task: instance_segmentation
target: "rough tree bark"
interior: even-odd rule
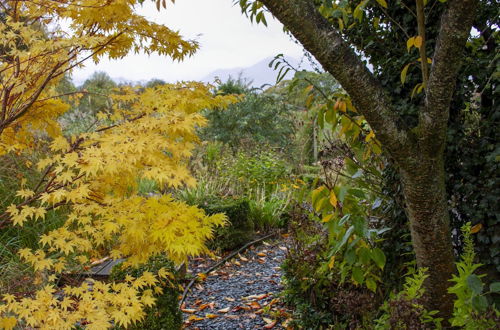
[[[324,69],[334,76],[350,96],[358,111],[362,113],[373,129],[384,148],[399,166],[415,252],[419,267],[427,267],[430,275],[425,284],[426,292],[426,308],[440,311],[443,317],[450,317],[452,310],[452,301],[447,291],[450,277],[454,271],[453,256],[445,187],[444,152],[450,104],[461,60],[461,49],[464,47],[472,25],[477,0],[448,0],[447,8],[442,17],[440,30],[427,85],[425,89],[425,101],[419,112],[419,125],[414,129],[410,130],[404,127],[387,94],[374,76],[355,53],[352,46],[343,40],[340,33],[317,11],[313,0],[260,0],[266,7],[322,65]]]

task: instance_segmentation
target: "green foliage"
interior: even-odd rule
[[[240,81],[230,80],[219,88],[219,93],[223,94],[230,93],[244,94],[240,102],[230,105],[227,109],[221,110],[210,111],[205,114],[209,121],[209,125],[201,130],[201,135],[204,140],[219,141],[229,145],[234,151],[243,146],[248,147],[253,147],[257,144],[268,144],[276,147],[285,148],[290,146],[293,127],[289,110],[280,95],[268,92],[258,93],[255,91],[251,91]]]
[[[293,210],[291,222],[289,227],[290,239],[289,252],[285,261],[282,266],[285,290],[283,292],[285,303],[292,307],[293,313],[293,321],[292,326],[296,328],[313,329],[326,329],[334,325],[340,328],[358,328],[366,321],[371,320],[376,312],[380,303],[377,295],[364,287],[342,282],[338,273],[332,270],[327,266],[329,259],[327,253],[329,245],[327,232],[321,224],[307,216],[302,208],[297,205]]]
[[[230,199],[208,198],[198,206],[203,209],[210,215],[220,213],[224,213],[228,217],[229,225],[217,228],[214,238],[209,244],[209,248],[224,250],[231,250],[239,247],[251,240],[254,234],[254,224],[252,220],[249,216],[250,208],[248,200],[244,199]]]
[[[178,305],[178,297],[181,292],[178,284],[175,279],[177,275],[174,265],[166,256],[160,255],[151,258],[146,264],[138,268],[124,268],[121,263],[113,268],[110,279],[114,281],[123,281],[128,274],[134,277],[140,277],[146,271],[157,273],[162,267],[171,273],[170,278],[164,279],[160,279],[160,287],[163,291],[155,295],[156,301],[155,305],[146,309],[146,315],[143,321],[139,323],[127,328],[136,330],[145,329],[158,330],[171,329],[173,330],[182,328],[182,314]]]
[[[95,72],[92,76],[85,81],[79,88],[84,94],[78,107],[78,111],[87,113],[96,114],[107,109],[111,108],[111,101],[109,97],[113,89],[117,87],[117,84],[104,72]]]
[[[249,200],[249,216],[254,223],[256,228],[263,231],[273,228],[285,227],[288,217],[287,211],[289,204],[289,199],[284,199],[272,194],[269,199],[263,198],[253,199]]]
[[[471,226],[469,222],[462,226],[462,230],[464,245],[464,249],[460,261],[456,264],[458,273],[451,280],[454,284],[449,288],[449,292],[455,295],[453,316],[450,322],[452,326],[460,326],[466,329],[477,329],[481,328],[485,329],[494,327],[495,321],[484,315],[490,309],[490,313],[498,320],[500,317],[500,313],[495,306],[490,306],[487,297],[489,293],[498,293],[500,282],[495,282],[490,285],[490,290],[485,290],[484,285],[481,279],[485,275],[476,275],[475,273],[482,265],[474,262],[476,256],[471,235]]]
[[[233,166],[228,171],[230,176],[248,189],[255,187],[267,187],[271,190],[274,185],[284,182],[290,174],[290,170],[284,161],[278,158],[275,152],[269,151],[265,151],[265,146],[264,150],[252,156],[242,152],[237,153]]]
[[[434,329],[441,329],[442,318],[436,318],[437,311],[428,311],[423,307],[422,298],[425,291],[423,287],[424,281],[428,276],[425,268],[420,268],[419,270],[410,275],[405,278],[405,283],[403,286],[403,290],[396,295],[392,295],[389,301],[385,302],[381,308],[382,314],[375,322],[375,329],[424,329],[430,327]]]

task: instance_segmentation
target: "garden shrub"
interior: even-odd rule
[[[355,328],[362,325],[364,321],[370,319],[377,310],[380,304],[376,295],[366,288],[341,281],[338,275],[325,266],[328,262],[327,252],[328,242],[328,235],[321,223],[310,220],[299,207],[295,207],[290,225],[290,249],[282,268],[284,275],[284,300],[293,310],[293,324],[294,328],[315,329],[328,329],[333,325],[350,328]]]
[[[138,323],[127,328],[128,329],[140,330],[144,329],[153,330],[174,330],[182,328],[182,314],[178,305],[178,298],[181,292],[178,284],[175,279],[178,278],[173,262],[163,255],[159,255],[152,258],[145,264],[138,268],[125,268],[120,264],[114,267],[111,274],[110,279],[114,281],[121,281],[125,280],[126,276],[130,275],[134,277],[139,277],[146,271],[156,273],[162,268],[167,269],[172,275],[170,279],[164,280],[159,278],[162,293],[155,295],[156,301],[154,306],[145,309],[146,314],[142,322]],[[117,327],[116,329],[122,329]]]
[[[207,198],[207,200],[198,206],[203,209],[210,215],[220,213],[226,214],[229,222],[227,226],[217,228],[214,238],[209,243],[209,247],[213,249],[226,250],[231,250],[239,247],[251,240],[254,234],[254,224],[251,218],[249,217],[250,209],[249,203],[247,199],[215,198]]]

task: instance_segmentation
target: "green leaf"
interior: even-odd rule
[[[366,222],[364,218],[358,216],[353,219],[353,224],[355,228],[355,232],[358,236],[362,237],[366,237],[368,233],[368,227]]]
[[[388,6],[386,1],[384,0],[376,0],[378,4],[385,8],[389,7]]]
[[[351,226],[345,233],[341,240],[338,242],[333,250],[333,254],[336,254],[346,243],[352,234],[354,230],[354,226]]]
[[[493,292],[500,292],[500,282],[493,282],[495,283],[491,283],[490,287],[490,291]]]
[[[341,226],[347,222],[350,218],[351,214],[347,214],[343,216],[339,221],[339,225]]]
[[[325,118],[324,114],[325,110],[323,108],[319,110],[318,116],[317,123],[319,127],[323,129],[324,127],[324,116]]]
[[[371,257],[377,266],[382,269],[384,268],[386,261],[386,257],[382,250],[378,248],[374,248],[372,251]]]
[[[371,254],[369,249],[365,247],[361,247],[358,251],[359,258],[362,264],[367,265],[371,259]]]
[[[352,272],[352,277],[356,283],[357,282],[359,284],[363,284],[364,280],[364,276],[363,271],[361,268],[356,266],[357,267],[353,267]]]
[[[354,188],[352,188],[348,190],[349,194],[350,194],[359,198],[365,198],[366,196],[363,190]]]
[[[344,255],[344,260],[350,265],[354,264],[356,260],[356,254],[354,250],[355,249],[347,249]]]
[[[375,292],[377,287],[377,285],[375,281],[376,280],[374,280],[370,277],[366,279],[366,284],[367,288],[373,292]]]
[[[472,307],[476,310],[480,312],[484,312],[486,311],[488,307],[488,303],[486,297],[482,296],[474,296],[472,299]]]
[[[483,289],[483,285],[480,279],[477,275],[473,274],[472,274],[467,277],[467,284],[470,289],[477,295],[481,294]]]

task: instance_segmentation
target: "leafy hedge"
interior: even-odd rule
[[[224,213],[228,217],[229,223],[227,226],[217,228],[213,240],[209,243],[209,247],[213,249],[230,250],[237,248],[248,242],[254,236],[254,224],[252,220],[249,216],[250,212],[250,206],[248,200],[244,199],[221,199],[210,198],[199,206],[202,208],[210,215],[218,213]]]

